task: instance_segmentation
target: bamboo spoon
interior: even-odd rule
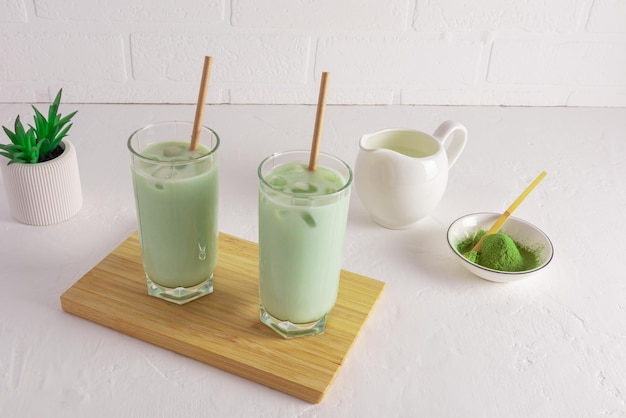
[[[317,163],[319,152],[319,148],[325,108],[327,87],[329,74],[328,72],[323,72],[320,87],[315,124],[308,169],[310,171],[315,171],[317,167]]]
[[[193,151],[197,150],[198,146],[204,110],[210,75],[212,60],[211,56],[205,56],[202,75],[201,83],[199,91],[198,98],[194,120],[192,135],[189,150]]]
[[[476,258],[476,252],[481,249],[484,238],[499,231],[513,211],[514,211],[547,174],[545,171],[542,171],[532,183],[528,186],[496,221],[474,246],[470,251],[464,254],[464,257],[473,262]]]

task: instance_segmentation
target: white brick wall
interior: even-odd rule
[[[26,102],[49,101],[61,86],[66,102],[161,103],[195,103],[204,54],[214,58],[208,103],[316,103],[321,71],[331,71],[328,104],[436,104],[573,106],[626,106],[626,0],[217,0],[0,0],[0,102]]]
[[[588,13],[590,1],[562,0],[482,0],[472,1],[450,0],[418,0],[414,15],[414,29],[421,31],[432,31],[436,32],[447,31],[467,32],[472,31],[507,31],[543,33],[566,32],[575,32]]]

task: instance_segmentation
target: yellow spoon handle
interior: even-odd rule
[[[475,245],[470,251],[478,251],[482,246],[482,242],[486,236],[493,234],[499,231],[508,218],[511,214],[522,202],[530,193],[537,185],[547,174],[544,170],[537,177],[518,197],[507,209],[496,221],[492,226],[485,234]]]

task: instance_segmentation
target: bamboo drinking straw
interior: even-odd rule
[[[325,108],[327,87],[329,72],[323,72],[322,75],[318,100],[315,124],[308,169],[311,171],[315,171],[317,167],[317,163],[319,152],[319,148]]]
[[[522,202],[537,185],[547,174],[544,170],[537,177],[518,197],[507,209],[496,221],[492,226],[474,246],[469,253],[479,251],[482,247],[482,243],[485,237],[492,234],[498,232],[511,214]]]
[[[191,140],[189,149],[194,152],[198,147],[200,133],[201,129],[206,97],[206,95],[208,88],[212,59],[210,56],[205,56],[204,62],[201,82],[196,109]]]

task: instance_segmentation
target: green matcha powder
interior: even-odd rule
[[[500,232],[487,236],[483,241],[481,250],[471,253],[470,252],[474,246],[487,231],[481,230],[473,236],[465,239],[457,245],[457,251],[462,254],[467,254],[467,258],[471,261],[482,266],[495,270],[510,272],[516,272],[530,270],[536,268],[539,264],[539,250],[534,250],[515,242],[512,238],[505,234]]]

